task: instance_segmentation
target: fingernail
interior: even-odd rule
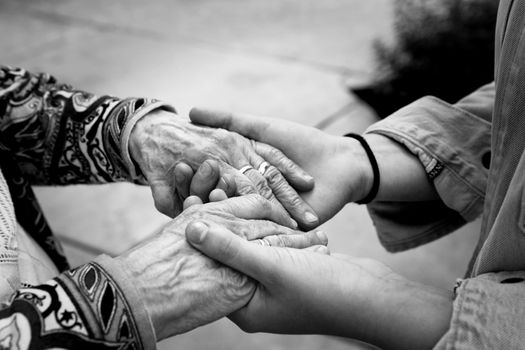
[[[318,217],[314,214],[310,212],[306,212],[304,216],[305,219],[308,223],[313,224],[318,222]]]
[[[207,177],[211,175],[212,171],[212,170],[211,166],[207,163],[206,162],[202,164],[201,169],[202,174]]]
[[[184,174],[183,174],[179,172],[175,172],[175,178],[176,182],[180,184],[184,182],[185,178]]]
[[[290,219],[291,224],[292,228],[296,229],[297,227],[298,229],[298,225],[297,221],[293,220],[295,219]]]
[[[193,222],[188,226],[187,231],[187,237],[191,242],[196,243],[202,243],[204,240],[208,232],[208,226],[205,224],[201,222]]]
[[[321,240],[319,241],[323,242],[324,244],[328,243],[328,238],[326,234],[322,231],[316,231],[316,233],[317,237]]]

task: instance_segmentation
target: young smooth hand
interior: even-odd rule
[[[364,199],[370,191],[374,182],[373,170],[369,159],[362,145],[356,139],[331,135],[314,128],[280,119],[264,118],[249,115],[227,113],[197,109],[190,111],[190,118],[194,123],[231,130],[256,141],[254,148],[256,152],[264,157],[273,153],[278,149],[288,158],[315,178],[315,186],[313,190],[301,193],[301,197],[309,203],[323,222],[335,215],[346,203]],[[412,201],[433,200],[438,198],[435,189],[418,158],[397,142],[385,136],[376,134],[366,134],[365,137],[376,158],[380,172],[379,190],[375,199],[381,201]],[[275,183],[271,176],[266,175],[268,183]]]
[[[208,256],[258,281],[257,289],[248,303],[229,317],[242,329],[249,332],[264,332],[298,334],[327,334],[359,339],[384,348],[403,349],[418,349],[431,348],[447,330],[451,314],[452,297],[450,292],[440,290],[409,281],[395,273],[389,268],[377,261],[340,255],[330,255],[327,247],[317,246],[301,250],[271,246],[271,242],[261,245],[246,241],[237,237],[225,228],[203,219],[189,225],[185,232],[188,242]]]

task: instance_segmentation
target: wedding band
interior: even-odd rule
[[[250,165],[246,165],[248,166],[244,166],[240,169],[238,170],[243,174],[244,174],[248,171],[252,169],[255,169]]]
[[[258,243],[262,246],[268,246],[268,247],[272,245],[266,240],[262,239],[258,239],[257,242]]]
[[[268,162],[264,161],[265,162],[261,163],[258,169],[259,172],[264,175],[266,171],[270,165]]]

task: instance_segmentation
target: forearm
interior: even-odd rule
[[[385,136],[374,134],[366,134],[364,137],[368,143],[376,159],[378,164],[380,176],[378,193],[374,200],[379,201],[423,201],[437,199],[439,198],[432,182],[429,178],[417,156],[408,151],[403,145]],[[346,143],[351,143],[354,145],[347,148],[359,153],[355,156],[360,160],[361,166],[360,177],[361,189],[360,194],[353,195],[351,200],[358,200],[364,198],[371,189],[374,178],[372,167],[370,161],[363,148],[355,139],[348,139]],[[355,171],[356,164],[348,164],[348,173]],[[354,181],[356,180],[348,176],[348,181]]]
[[[362,340],[386,349],[423,349],[432,348],[448,329],[452,312],[452,293],[410,281],[388,270],[378,271],[374,267],[366,266],[367,262],[361,262],[355,266],[355,271],[347,271],[347,277],[334,282],[330,298],[325,298],[330,304],[327,310],[331,309],[328,319],[323,323],[334,326],[326,333]],[[370,261],[373,265],[378,263]]]
[[[357,319],[362,320],[361,329],[357,328],[358,338],[386,349],[431,349],[445,333],[449,327],[452,313],[452,293],[447,291],[434,288],[400,278],[387,277],[383,280],[378,280],[374,290],[368,290],[368,302],[361,305],[362,309],[358,314],[363,315]]]
[[[22,69],[0,66],[0,115],[2,119],[0,126],[0,149],[16,162],[24,173],[33,183],[40,184],[95,183],[130,180],[129,166],[123,158],[121,136],[128,120],[145,111],[160,107],[169,108],[157,101],[137,98],[121,99],[110,96],[97,96],[87,92],[75,89],[68,85],[57,82],[55,78],[47,74],[34,74]]]

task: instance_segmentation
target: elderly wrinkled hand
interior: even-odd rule
[[[189,225],[192,221],[205,219],[215,225],[226,228],[246,240],[256,240],[267,237],[277,244],[300,248],[327,243],[327,237],[321,232],[313,231],[305,233],[291,229],[294,224],[288,215],[271,202],[258,195],[251,195],[237,197],[214,203],[192,205],[164,227],[159,235],[116,258],[131,275],[145,304],[159,340],[177,334],[184,332],[213,321],[230,313],[245,305],[252,296],[255,289],[253,281],[230,269],[209,259],[191,247],[185,239],[185,230],[199,229],[197,225]]]
[[[280,119],[263,118],[242,114],[236,114],[200,109],[193,109],[190,113],[190,119],[197,124],[226,129],[237,132],[254,140],[254,150],[261,154],[266,154],[267,143],[277,148],[299,166],[313,176],[315,180],[315,186],[312,190],[301,193],[301,197],[311,206],[318,215],[321,223],[327,220],[337,213],[348,202],[363,199],[368,192],[370,186],[368,173],[370,165],[367,156],[357,141],[353,139],[334,136],[317,129]]]
[[[222,177],[233,184],[237,195],[257,193],[285,208],[303,227],[317,227],[318,219],[315,213],[301,198],[296,191],[310,190],[314,184],[313,178],[277,150],[269,146],[266,154],[257,153],[253,148],[253,143],[239,134],[225,130],[194,125],[190,122],[167,111],[156,110],[137,122],[132,131],[130,138],[130,152],[133,159],[138,165],[151,188],[156,208],[161,212],[171,217],[181,212],[183,200],[190,195],[189,178],[206,159],[216,160]],[[227,192],[229,186],[223,186]],[[263,174],[258,170],[264,170]],[[204,166],[201,171],[206,170]]]

